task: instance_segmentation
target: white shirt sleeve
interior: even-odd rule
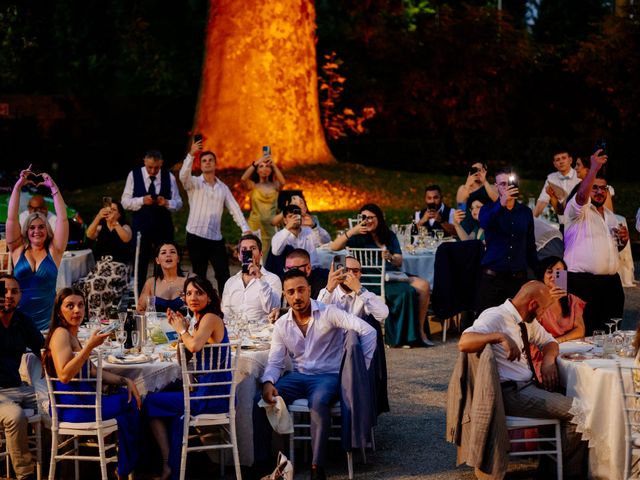
[[[332,324],[337,327],[342,329],[355,331],[359,336],[367,368],[369,367],[372,357],[376,347],[376,341],[377,335],[375,329],[363,320],[356,316],[349,313],[345,312],[334,306],[335,307],[326,307],[332,309],[328,316]]]
[[[234,275],[227,280],[225,284],[221,301],[221,309],[225,316],[228,316],[232,310],[231,301],[231,293],[232,289],[230,284],[234,281]]]
[[[172,198],[168,201],[168,205],[167,207],[169,211],[174,212],[179,210],[182,208],[183,204],[177,184],[175,176],[171,173],[169,173],[170,180],[171,186]]]
[[[549,181],[548,176],[544,184],[541,192],[537,200],[539,202],[549,203],[550,199],[550,197],[546,191],[547,188],[549,184]]]
[[[232,216],[235,222],[241,230],[242,232],[249,231],[250,229],[244,217],[241,209],[239,205],[233,196],[229,188],[226,186],[225,199],[225,203],[226,207]]]
[[[281,255],[286,245],[294,245],[296,238],[290,231],[284,228],[274,235],[271,240],[271,249],[274,255]]]
[[[194,187],[193,180],[194,177],[191,175],[194,158],[191,154],[188,153],[185,158],[179,172],[179,179],[183,186],[186,191],[190,191]]]
[[[542,327],[536,319],[531,324],[527,331],[528,331],[530,343],[534,344],[541,349],[549,343],[553,342],[557,343],[557,340],[548,332]]]
[[[278,323],[277,321],[272,335],[271,344],[268,358],[268,362],[261,380],[262,383],[269,381],[275,384],[279,377],[285,365],[285,357],[287,350],[286,346],[283,341],[282,334],[283,334],[282,327],[279,323],[284,321],[282,318]]]
[[[143,205],[144,200],[143,197],[133,197],[133,173],[129,172],[125,185],[124,190],[121,197],[121,202],[124,209],[132,211],[136,211],[140,209]]]
[[[575,194],[568,203],[565,209],[564,215],[566,220],[570,223],[575,223],[582,220],[585,216],[587,211],[590,207],[591,203],[591,199],[587,197],[587,202],[581,206],[577,204],[576,198],[577,194]]]
[[[364,303],[364,313],[372,315],[378,322],[382,322],[389,316],[389,309],[385,302],[377,295],[372,292],[366,290],[361,294],[356,296],[356,302],[360,301]]]
[[[489,311],[485,310],[474,322],[471,326],[464,330],[463,333],[476,333],[485,334],[498,332],[503,330],[499,326],[501,322],[502,318],[500,314],[496,314]]]
[[[330,293],[326,288],[322,288],[318,295],[317,301],[326,304],[331,304],[332,302],[332,293]]]
[[[267,276],[263,275],[263,277],[256,280],[259,287],[259,297],[260,303],[264,312],[269,313],[274,308],[279,308],[281,296],[281,287],[277,288],[276,282],[271,282]]]

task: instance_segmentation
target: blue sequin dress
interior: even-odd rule
[[[31,318],[34,323],[39,330],[44,330],[48,328],[51,318],[56,291],[56,285],[58,269],[49,251],[36,270],[37,271],[33,271],[31,266],[25,255],[24,249],[14,269],[14,274],[20,286],[22,297],[18,307],[22,313]]]

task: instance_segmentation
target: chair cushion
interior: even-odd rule
[[[98,426],[97,422],[59,422],[59,429],[72,430],[97,430]],[[108,420],[103,420],[102,424],[102,428],[105,429],[112,427],[117,427],[117,423],[116,419],[110,419]]]

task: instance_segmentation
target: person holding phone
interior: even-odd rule
[[[311,260],[311,267],[315,268],[320,265],[316,250],[321,244],[321,239],[319,229],[304,225],[303,224],[302,208],[292,203],[290,203],[284,207],[283,211],[285,227],[276,233],[272,239],[271,252],[277,256],[282,254],[287,246],[304,249],[309,253]]]
[[[99,329],[94,330],[83,346],[78,338],[78,330],[85,317],[85,304],[82,292],[74,288],[63,288],[57,293],[50,327],[45,343],[42,363],[49,375],[58,378],[54,387],[56,391],[75,390],[95,391],[95,382],[75,382],[69,386],[70,381],[81,373],[83,377],[96,376],[96,367],[90,360],[93,350],[101,345],[111,333],[100,333]],[[103,384],[118,386],[116,393],[102,396],[102,420],[115,418],[118,426],[118,459],[117,472],[119,478],[126,478],[134,469],[137,462],[140,439],[140,417],[141,397],[134,382],[129,378],[103,370],[102,374]],[[95,422],[95,410],[91,408],[75,408],[73,409],[60,409],[60,422]],[[92,395],[82,395],[58,394],[58,402],[79,405],[88,405],[96,402]]]
[[[59,267],[66,249],[69,235],[69,223],[66,212],[66,206],[58,187],[50,176],[46,172],[37,176],[28,168],[22,171],[12,191],[7,210],[6,240],[14,267],[14,274],[20,285],[22,295],[19,309],[34,322],[39,329],[44,330],[48,327],[51,317]],[[40,183],[51,191],[57,216],[55,232],[51,229],[46,216],[39,212],[34,212],[28,216],[22,229],[20,225],[18,212],[22,187],[35,182],[35,177],[44,179]]]
[[[130,246],[132,238],[132,231],[126,219],[125,211],[120,202],[114,201],[109,197],[103,197],[103,205],[86,231],[87,238],[95,241],[93,248],[94,257],[97,261],[96,267],[85,278],[80,279],[77,286],[85,292],[89,314],[89,317],[108,318],[108,308],[119,301],[128,283],[128,265],[130,258]]]
[[[17,478],[21,479],[30,478],[34,473],[34,464],[28,443],[27,432],[27,420],[24,409],[38,410],[34,387],[23,382],[19,371],[23,356],[28,349],[38,353],[44,344],[44,338],[31,319],[17,309],[21,296],[20,286],[16,278],[10,274],[2,273],[0,279],[0,423],[4,428],[7,450]]]
[[[249,320],[267,323],[267,317],[272,310],[280,306],[282,291],[281,281],[277,275],[268,271],[261,265],[262,255],[262,242],[256,235],[248,234],[240,238],[237,248],[237,255],[243,266],[241,270],[227,281],[222,298],[222,304],[221,308],[226,318],[242,314]]]
[[[186,239],[193,273],[198,276],[206,278],[209,263],[213,267],[218,289],[222,293],[230,274],[225,240],[222,235],[221,228],[223,210],[225,206],[243,234],[252,232],[244,217],[241,209],[228,186],[221,181],[216,175],[216,166],[217,158],[214,152],[207,150],[203,152],[203,139],[194,139],[189,152],[184,160],[179,173],[179,178],[188,195],[189,201],[189,214],[186,227],[187,235]],[[196,176],[192,175],[192,168],[194,159],[199,153],[201,174]]]
[[[285,183],[285,177],[272,159],[270,146],[264,146],[263,151],[263,156],[250,164],[241,177],[242,183],[250,192],[251,209],[248,220],[249,227],[254,231],[260,231],[265,250],[269,251],[271,238],[276,232],[271,220],[276,213],[278,195]]]
[[[580,181],[576,171],[572,166],[573,161],[572,157],[566,149],[559,149],[553,156],[553,165],[557,170],[548,175],[536,203],[534,211],[534,217],[540,216],[548,204],[551,204],[558,215],[562,224],[562,216],[568,195]]]

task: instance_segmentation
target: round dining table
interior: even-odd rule
[[[56,290],[67,287],[71,287],[74,282],[87,275],[91,269],[95,266],[95,260],[91,249],[82,249],[84,250],[68,251],[64,252],[60,265],[58,268],[58,274],[56,284]]]

